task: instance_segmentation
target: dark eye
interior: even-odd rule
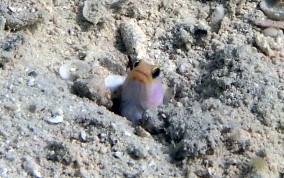
[[[139,65],[140,61],[141,60],[137,61],[134,63],[134,67],[137,67]]]
[[[152,78],[157,78],[160,74],[160,68],[158,67],[156,67],[152,69]]]

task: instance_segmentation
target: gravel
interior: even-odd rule
[[[188,1],[184,0],[170,1],[100,1],[39,1],[25,2],[17,0],[1,0],[0,5],[0,157],[0,177],[172,177],[282,177],[284,170],[283,146],[284,120],[284,97],[283,30],[274,28],[264,29],[251,23],[251,19],[269,19],[257,4],[261,1]],[[166,94],[163,105],[146,111],[140,124],[136,125],[113,112],[113,94],[105,86],[105,77],[112,75],[126,75],[138,58],[145,58],[149,62],[160,66]],[[266,23],[265,28],[270,24]]]

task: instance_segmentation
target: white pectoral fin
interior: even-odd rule
[[[106,77],[104,81],[105,85],[106,88],[111,90],[111,92],[114,92],[118,90],[123,84],[126,78],[125,76],[115,75],[110,75]]]

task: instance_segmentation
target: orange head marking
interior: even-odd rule
[[[160,69],[158,66],[149,64],[143,60],[140,60],[134,64],[134,66],[133,70],[129,72],[128,77],[132,79],[140,82],[144,84],[148,84],[152,82],[155,78],[159,77],[160,73]]]

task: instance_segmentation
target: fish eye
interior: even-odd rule
[[[160,68],[158,67],[154,67],[152,70],[152,78],[154,78],[154,79],[158,77],[159,77],[160,73]]]
[[[141,60],[137,61],[136,61],[133,66],[136,67],[138,66]]]

